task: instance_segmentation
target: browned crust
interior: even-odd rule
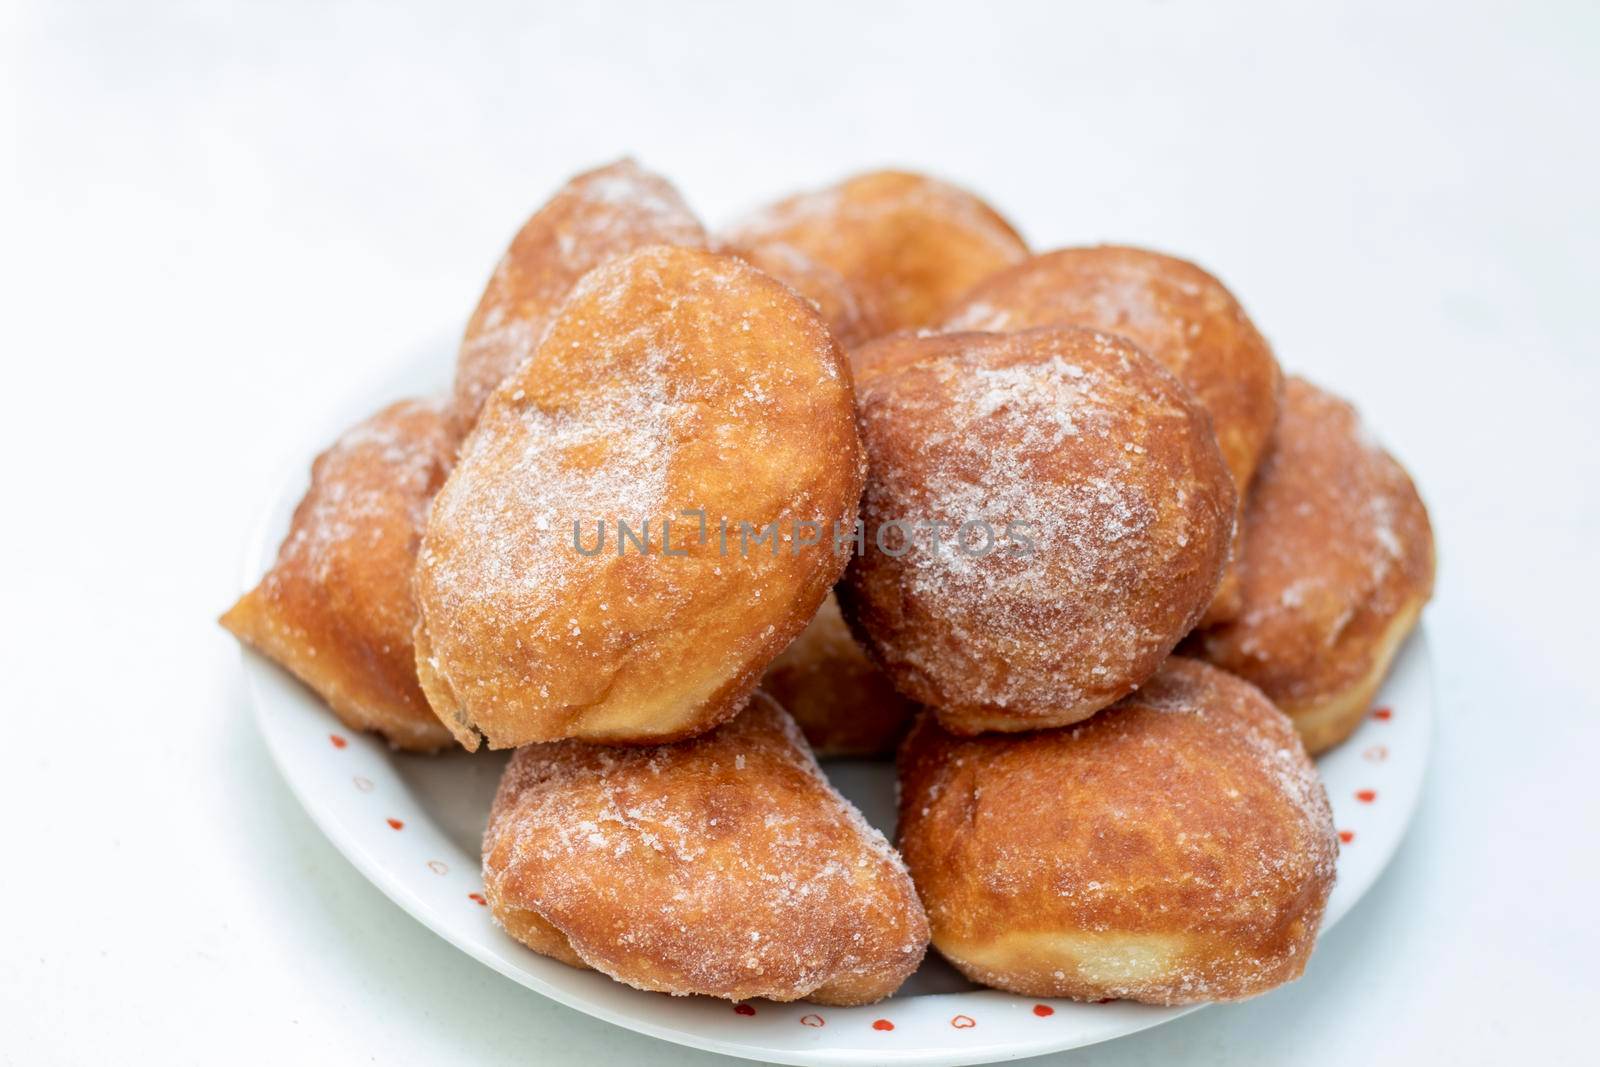
[[[899,694],[854,639],[842,617],[835,597],[831,593],[806,629],[770,665],[760,685],[791,713],[819,758],[848,757],[868,758],[891,755],[909,726],[918,707]]]
[[[827,783],[790,719],[771,699],[757,692],[748,710],[713,732],[669,747],[621,749],[566,742],[529,746],[516,752],[499,787],[484,844],[485,893],[496,916],[511,934],[536,950],[577,966],[590,966],[640,989],[741,1000],[754,997],[840,1004],[869,1003],[892,993],[920,964],[928,939],[926,919],[906,871],[885,840]]]
[[[874,312],[876,333],[932,325],[951,301],[987,276],[1027,256],[1025,242],[999,213],[969,192],[928,176],[896,171],[881,171],[858,175],[827,189],[797,194],[768,207],[732,230],[727,237],[731,245],[747,250],[786,245],[837,271]]]
[[[1432,591],[1435,563],[1433,535],[1425,507],[1406,471],[1366,435],[1356,411],[1347,403],[1296,377],[1285,387],[1283,411],[1272,448],[1258,474],[1244,513],[1245,550],[1241,567],[1243,610],[1233,622],[1207,629],[1189,644],[1197,654],[1255,683],[1301,727],[1306,744],[1314,752],[1333,746],[1354,730]]]
[[[460,346],[450,416],[450,426],[458,440],[470,430],[492,391],[533,353],[555,314],[581,276],[610,259],[643,246],[659,244],[705,247],[708,235],[675,188],[665,179],[626,159],[575,176],[523,224],[495,269],[468,324]]]
[[[736,255],[788,285],[813,305],[826,323],[835,340],[847,351],[882,332],[880,324],[883,315],[874,306],[869,294],[861,293],[838,271],[791,245],[776,240],[752,247],[741,247],[730,244],[718,249]]]
[[[971,332],[930,333],[911,330],[902,330],[876,338],[851,350],[850,359],[858,386],[879,373],[891,372],[910,365],[947,356],[959,356],[971,343]]]
[[[1027,734],[958,738],[924,715],[901,750],[900,845],[931,919],[935,947],[973,981],[1030,996],[1094,1000],[1111,997],[1174,1005],[1252,996],[1299,976],[1308,958],[1333,881],[1337,845],[1326,795],[1289,722],[1253,686],[1202,663],[1174,657],[1142,689],[1083,724]]]
[[[431,710],[418,683],[412,644],[415,611],[409,586],[427,504],[447,473],[453,447],[439,404],[409,400],[390,406],[357,426],[315,460],[310,487],[298,505],[274,566],[255,588],[241,598],[220,620],[235,636],[287,668],[321,696],[348,727],[379,733],[398,748],[429,752],[449,743],[450,735]]]
[[[902,694],[937,709],[946,728],[961,732],[1032,729],[1077,721],[1120,698],[1152,673],[1210,602],[1225,561],[1234,508],[1233,488],[1205,414],[1174,377],[1122,338],[1071,327],[1002,334],[895,335],[858,351],[860,420],[871,472],[862,507],[868,551],[854,559],[838,592],[845,617]],[[974,559],[932,545],[929,531],[914,536],[915,549],[897,558],[878,548],[880,527],[893,547],[896,519],[1023,524],[1036,545],[1031,556],[1014,555],[1006,546]]]
[[[768,664],[808,623],[846,562],[826,532],[817,547],[740,550],[738,525],[813,523],[824,530],[852,528],[864,473],[847,363],[813,308],[780,282],[731,256],[657,246],[613,260],[584,279],[549,330],[538,352],[495,392],[434,505],[416,570],[418,675],[435,710],[469,748],[481,733],[494,748],[572,737],[609,743],[653,743],[687,737],[713,727],[739,710]],[[636,531],[649,519],[657,532],[650,552],[615,553],[618,520]],[[581,555],[571,541],[575,520],[591,543],[598,521],[612,531],[607,552]],[[723,555],[718,523],[725,516],[733,525],[731,551]],[[673,519],[672,558],[662,555],[661,523]],[[703,535],[685,509],[703,509],[708,523]]]
[[[1065,249],[1033,257],[980,283],[945,315],[945,328],[955,330],[1010,330],[1069,323],[1124,335],[1170,370],[1191,389],[1212,418],[1224,459],[1234,478],[1241,502],[1267,445],[1276,417],[1282,377],[1273,353],[1236,298],[1217,279],[1193,263],[1149,250],[1116,246]],[[1234,616],[1239,607],[1237,577],[1228,572],[1208,616],[1211,622]]]

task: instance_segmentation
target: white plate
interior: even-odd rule
[[[260,730],[289,786],[327,837],[379,888],[420,922],[482,962],[535,991],[605,1021],[670,1041],[739,1057],[794,1064],[971,1064],[1030,1056],[1096,1043],[1166,1022],[1194,1009],[1034,1000],[971,987],[933,954],[899,995],[873,1006],[850,1008],[759,1002],[737,1006],[707,998],[676,998],[632,989],[595,972],[578,971],[533,953],[497,929],[481,899],[479,841],[506,753],[420,757],[395,753],[377,739],[346,730],[310,692],[269,661],[247,651],[244,664]],[[1431,744],[1434,714],[1430,656],[1421,630],[1404,647],[1371,715],[1351,739],[1319,760],[1342,839],[1337,884],[1328,905],[1323,930],[1331,928],[1377,880],[1398,846],[1418,800]],[[825,765],[834,783],[892,838],[893,774],[887,765],[845,761]],[[246,562],[244,584],[252,586],[270,564],[307,479],[308,450],[262,524]],[[433,346],[384,389],[349,412],[349,424],[378,408],[379,398],[424,393],[446,380],[451,345]],[[330,442],[343,425],[318,439]]]

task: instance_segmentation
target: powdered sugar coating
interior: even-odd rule
[[[1302,973],[1335,877],[1337,841],[1325,790],[1288,720],[1248,683],[1196,661],[1173,657],[1141,689],[1083,724],[1023,735],[957,738],[928,718],[920,722],[901,753],[900,842],[928,910],[936,946],[972,980],[1032,996],[1115,997],[1167,1004],[1233,999],[1259,994]]]
[[[707,240],[704,229],[675,189],[664,179],[626,159],[575,177],[523,225],[495,270],[465,332],[459,352],[451,419],[458,436],[469,431],[491,391],[535,351],[558,308],[583,274],[614,257],[646,245],[661,244],[703,247]]]
[[[919,965],[927,943],[927,924],[901,860],[881,834],[827,784],[791,719],[760,692],[737,719],[692,741],[648,749],[607,749],[569,741],[521,748],[505,772],[485,837],[485,888],[497,917],[520,929],[530,911],[558,933],[579,961],[640,988],[729,998],[818,999],[827,1003],[865,1003],[889,994]]]
[[[1241,491],[1248,486],[1276,419],[1280,375],[1272,351],[1231,293],[1209,273],[1186,261],[1143,249],[1105,246],[1068,249],[1037,255],[984,281],[947,314],[943,328],[953,331],[1006,331],[1054,325],[1081,325],[1125,336],[1184,382],[1212,417],[1222,451]]]
[[[1235,501],[1205,416],[1178,382],[1122,339],[1088,330],[1056,329],[1007,334],[899,335],[863,348],[859,402],[871,473],[862,506],[870,550],[853,562],[840,595],[845,612],[901,691],[936,708],[950,729],[1024,729],[1075,721],[1114,701],[1152,673],[1210,600],[1225,556]],[[947,524],[911,532],[911,550],[892,558],[901,536],[891,523],[908,519]],[[997,537],[992,551],[981,553],[989,534],[974,524],[958,545],[963,523],[984,523]],[[1007,529],[1020,529],[1033,548],[1024,555],[1019,539],[998,541]]]
[[[1076,325],[1108,331],[1128,338],[1187,385],[1211,417],[1224,459],[1233,475],[1240,507],[1276,420],[1281,374],[1271,349],[1233,295],[1216,278],[1192,263],[1153,251],[1118,246],[1060,249],[1030,258],[981,282],[947,313],[945,330],[1014,330],[1053,325]],[[1237,580],[1230,569],[1207,616],[1208,622],[1231,618],[1238,610]]]
[[[1298,722],[1315,719],[1333,703],[1344,702],[1349,708],[1306,739],[1315,751],[1337,742],[1358,722],[1392,655],[1433,588],[1434,543],[1426,510],[1405,470],[1372,439],[1355,410],[1347,403],[1296,377],[1286,383],[1280,424],[1244,512],[1244,557],[1240,567],[1243,608],[1237,620],[1205,630],[1192,644],[1198,654],[1252,681]]]
[[[297,508],[273,569],[221,619],[237,636],[287,667],[319,693],[351,728],[378,731],[399,747],[430,750],[449,742],[449,734],[433,714],[417,682],[411,639],[416,616],[409,585],[417,546],[433,494],[445,478],[453,451],[441,399],[398,402],[349,430],[313,463],[311,486]]]
[[[852,526],[863,472],[849,377],[841,354],[812,308],[781,284],[733,257],[655,246],[622,257],[584,276],[533,358],[494,394],[434,506],[417,571],[419,674],[435,708],[469,746],[481,731],[495,748],[566,737],[625,742],[661,741],[706,730],[736,711],[766,665],[805,625],[845,563],[828,541],[809,549],[741,551],[739,527]],[[621,521],[637,536],[649,526],[648,553],[636,543],[619,552]],[[732,525],[732,552],[719,534],[724,518]],[[671,557],[662,536],[671,520]]]

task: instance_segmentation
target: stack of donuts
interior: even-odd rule
[[[575,177],[526,222],[497,266],[465,331],[451,395],[393,404],[349,431],[320,456],[272,570],[221,619],[226,628],[300,677],[346,723],[409,751],[513,749],[483,836],[484,891],[499,924],[535,952],[662,993],[859,1005],[893,994],[932,947],[972,982],[1031,996],[1178,1004],[1249,997],[1297,977],[1306,965],[1333,881],[1338,843],[1312,755],[1340,743],[1358,724],[1431,592],[1435,556],[1427,514],[1406,472],[1368,436],[1351,405],[1281,370],[1235,296],[1192,262],[1133,247],[1089,247],[1034,253],[1000,215],[972,194],[916,173],[876,172],[784,200],[719,234],[709,234],[670,183],[627,160]],[[897,760],[900,819],[892,844],[830,785],[819,756]]]

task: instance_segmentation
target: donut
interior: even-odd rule
[[[1183,380],[1209,413],[1241,505],[1276,421],[1281,375],[1272,351],[1232,294],[1215,278],[1196,265],[1174,257],[1136,248],[1106,246],[1065,249],[1033,257],[980,283],[947,313],[943,327],[952,330],[1010,330],[1071,323],[1124,335]],[[1237,576],[1229,570],[1207,621],[1232,617],[1239,609]]]
[[[523,225],[496,267],[469,322],[459,348],[450,415],[451,428],[459,439],[473,426],[489,394],[534,352],[550,321],[578,280],[589,270],[614,257],[646,245],[661,244],[704,247],[708,239],[704,229],[675,188],[663,178],[627,159],[575,176]]]
[[[1347,403],[1296,377],[1287,382],[1274,444],[1256,478],[1243,518],[1244,548],[1240,568],[1243,609],[1236,619],[1204,630],[1188,643],[1188,650],[1258,685],[1294,722],[1307,748],[1315,754],[1341,742],[1362,721],[1401,644],[1414,628],[1432,592],[1436,559],[1428,514],[1407,472],[1367,434],[1356,411]]]
[[[433,713],[418,683],[412,644],[415,614],[409,585],[428,504],[445,477],[454,448],[440,401],[411,400],[393,404],[350,430],[313,462],[310,487],[297,507],[272,569],[221,618],[220,623],[239,639],[289,670],[320,696],[350,729],[377,733],[401,750],[432,751],[450,743],[451,735]]]
[[[586,275],[551,325],[538,351],[493,393],[433,506],[415,570],[417,671],[431,705],[466,747],[507,747],[566,738],[621,744],[659,743],[700,733],[737,713],[769,663],[809,622],[846,563],[849,543],[864,472],[848,365],[814,309],[785,285],[734,257],[658,245],[622,256]]]
[[[872,344],[892,347],[891,357],[865,351],[857,397],[870,474],[862,505],[864,551],[854,556],[838,593],[844,616],[901,694],[936,709],[945,728],[960,733],[1024,730],[1075,723],[1117,700],[1153,673],[1210,602],[1227,557],[1235,493],[1203,409],[1172,375],[1121,337],[1080,328],[1047,328],[1011,333],[891,337]]]
[[[797,722],[816,755],[821,758],[869,758],[892,755],[917,711],[916,705],[901,696],[854,639],[842,617],[835,597],[831,593],[806,629],[772,662],[761,682],[761,688],[779,702]]]
[[[736,255],[788,285],[812,304],[827,324],[836,341],[847,351],[881,332],[877,324],[882,316],[869,303],[866,296],[857,292],[838,271],[820,262],[791,245],[775,241],[748,248],[725,245],[720,250]]]
[[[1172,1005],[1245,998],[1298,978],[1307,962],[1335,876],[1336,838],[1326,793],[1290,722],[1251,684],[1198,661],[1173,656],[1141,689],[1083,724],[1026,734],[961,738],[944,730],[933,716],[922,716],[901,750],[899,844],[928,913],[935,948],[971,981],[1031,997],[1113,998]]]
[[[498,789],[484,840],[484,886],[493,916],[511,936],[539,952],[577,967],[590,967],[639,989],[741,1000],[758,997],[840,1005],[870,1003],[892,994],[918,966],[928,945],[928,923],[904,866],[885,838],[827,783],[795,725],[770,697],[758,692],[741,715],[711,732],[678,744],[641,748],[616,748],[569,741],[526,746],[513,755]]]
[[[951,302],[991,273],[1023,260],[1028,248],[1010,224],[984,202],[967,191],[924,175],[882,170],[855,176],[831,188],[794,195],[762,210],[730,230],[726,239],[737,248],[757,250],[776,244],[788,246],[835,270],[876,311],[878,332],[933,325]]]

